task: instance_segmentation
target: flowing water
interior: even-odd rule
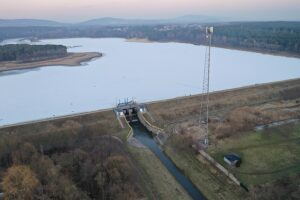
[[[202,194],[193,184],[174,164],[164,153],[153,139],[151,135],[146,129],[140,122],[134,122],[130,123],[130,124],[133,129],[135,139],[136,138],[150,149],[159,159],[167,169],[175,178],[178,182],[187,192],[191,197],[192,199],[197,200],[204,200],[205,198]]]

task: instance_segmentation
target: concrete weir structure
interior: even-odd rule
[[[146,108],[144,104],[139,104],[136,102],[132,100],[130,101],[126,100],[126,101],[118,103],[116,107],[115,109],[114,107],[114,111],[116,115],[116,116],[119,120],[120,117],[125,117],[127,121],[132,122],[134,122],[138,120],[138,112],[146,112]]]
[[[114,108],[114,112],[122,128],[124,127],[124,126],[121,119],[122,117],[126,119],[127,122],[135,122],[139,121],[153,136],[157,136],[159,143],[164,143],[159,141],[160,135],[164,134],[164,130],[151,124],[144,116],[145,113],[147,113],[147,109],[145,105],[146,104],[140,104],[132,100],[133,101],[127,101],[121,102],[117,104],[116,108]]]

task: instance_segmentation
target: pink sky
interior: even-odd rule
[[[49,19],[61,21],[82,21],[88,19],[102,17],[144,18],[165,18],[186,15],[205,15],[234,20],[300,20],[300,0],[0,0],[0,18],[30,18]]]

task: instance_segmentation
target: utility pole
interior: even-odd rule
[[[205,51],[205,56],[204,71],[203,75],[202,94],[201,102],[200,117],[200,124],[201,130],[204,130],[204,135],[202,139],[200,140],[202,148],[207,148],[209,144],[208,133],[209,135],[209,96],[210,76],[210,61],[211,45],[213,33],[213,27],[206,27],[206,35],[207,45]]]

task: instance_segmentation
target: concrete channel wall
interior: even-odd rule
[[[153,134],[154,139],[159,145],[163,145],[166,141],[169,136],[170,135],[166,134],[164,130],[158,127],[153,125],[148,121],[147,120],[143,115],[143,113],[139,112],[138,111],[138,115],[139,121],[143,124],[141,125],[145,126],[148,131]]]
[[[160,133],[164,133],[164,130],[151,124],[151,123],[147,121],[143,115],[143,113],[139,112],[138,113],[138,117],[140,122],[145,126],[147,130],[153,134],[155,136],[159,135]]]
[[[127,140],[127,141],[131,138],[133,137],[133,129],[132,128],[128,122],[125,117],[123,117],[126,123],[129,128],[129,130],[126,138]]]
[[[232,174],[224,167],[220,164],[213,158],[203,150],[199,150],[198,152],[199,152],[201,156],[202,156],[207,160],[220,171],[231,180],[236,184],[239,186],[241,186],[241,182]]]

